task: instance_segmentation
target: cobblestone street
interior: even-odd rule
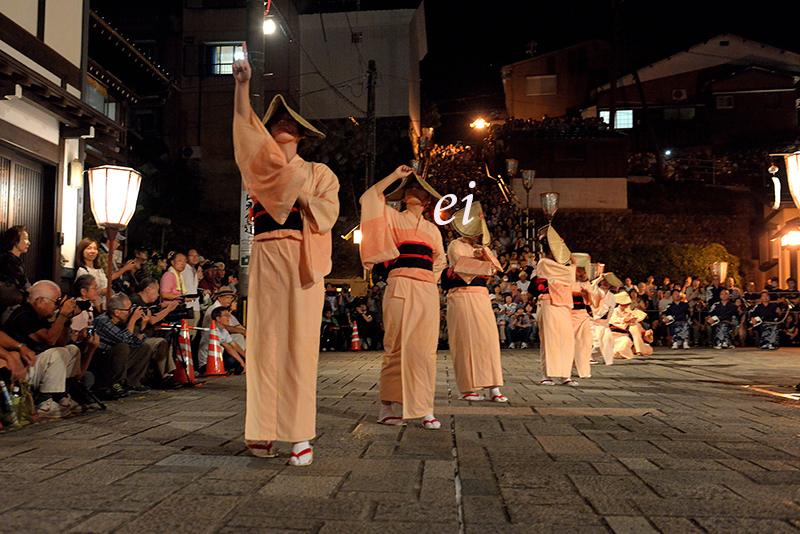
[[[784,349],[774,352],[658,349],[654,355],[612,366],[593,366],[594,376],[574,388],[539,385],[539,360],[536,350],[505,350],[503,356],[508,405],[458,401],[448,352],[440,351],[436,406],[443,429],[429,432],[412,423],[404,428],[376,425],[379,353],[321,353],[314,465],[306,468],[286,467],[289,445],[280,443],[281,458],[252,459],[243,446],[245,377],[210,379],[195,389],[150,394],[110,404],[108,410],[0,433],[0,521],[6,533],[351,533],[528,533],[535,532],[624,533],[761,532],[775,534],[800,531],[800,406],[793,387],[800,378],[800,350]]]

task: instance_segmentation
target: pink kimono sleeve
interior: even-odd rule
[[[362,240],[360,251],[362,263],[366,269],[370,269],[376,264],[392,260],[399,256],[399,251],[396,245],[392,230],[393,209],[386,205],[383,191],[378,189],[377,184],[365,192],[360,199],[361,205],[361,222]]]
[[[303,165],[304,161],[300,158],[295,158],[289,163],[277,143],[269,133],[252,110],[246,120],[237,113],[234,114],[233,129],[234,155],[246,188],[250,195],[258,200],[272,218],[279,224],[284,224],[303,186],[310,177],[310,167]]]

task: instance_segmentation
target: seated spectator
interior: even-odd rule
[[[686,288],[684,292],[686,296],[686,301],[690,306],[694,305],[695,301],[698,300],[705,301],[705,292],[700,286],[700,278],[694,277],[691,281],[690,285]]]
[[[526,314],[524,309],[520,308],[515,311],[511,324],[507,327],[507,338],[511,340],[508,348],[512,349],[519,345],[519,348],[524,349],[528,347],[528,340],[530,340],[532,329],[531,318]]]
[[[798,334],[800,334],[797,324],[793,315],[789,314],[783,324],[781,331],[781,345],[789,347],[798,344]]]
[[[217,270],[213,263],[209,261],[203,264],[203,277],[197,286],[207,292],[211,297],[215,296],[220,286],[216,282],[216,274]]]
[[[725,288],[720,284],[720,275],[712,275],[712,283],[708,286],[707,286],[705,291],[706,293],[705,298],[706,304],[710,307],[714,304],[720,301],[720,297],[721,291]]]
[[[521,293],[527,293],[530,291],[528,290],[530,283],[526,271],[520,271],[518,280],[516,283],[517,287],[519,288]]]
[[[331,309],[326,307],[323,312],[323,317],[321,325],[320,344],[321,352],[341,350],[342,345],[339,334],[339,325],[337,320],[333,317]]]
[[[689,319],[690,309],[687,303],[683,302],[680,290],[674,289],[672,292],[670,304],[661,312],[664,323],[668,324],[669,332],[669,336],[672,341],[672,349],[677,349],[681,348],[685,349],[689,349]]]
[[[704,301],[697,297],[694,301],[690,311],[690,318],[691,340],[692,345],[696,347],[705,346],[708,344],[709,339],[706,334],[706,320],[707,314],[705,310],[705,305]]]
[[[226,328],[230,319],[232,316],[230,310],[224,307],[216,307],[209,315],[209,323],[215,321],[216,332],[223,350],[223,361],[225,369],[232,372],[237,375],[246,372],[246,352],[244,348],[234,341],[231,335]],[[210,331],[203,331],[200,344],[198,359],[201,365],[200,370],[201,374],[205,373],[209,353]]]
[[[774,350],[778,348],[780,339],[780,330],[778,322],[779,314],[778,304],[771,302],[771,297],[769,292],[765,290],[761,292],[761,302],[750,311],[750,320],[752,325],[759,335],[759,345],[761,349],[768,350]]]
[[[119,234],[115,237],[114,244],[115,248],[114,257],[109,260],[108,254],[109,252],[108,239],[106,235],[102,237],[100,243],[100,248],[97,258],[97,263],[99,267],[103,272],[107,272],[108,266],[110,260],[112,264],[111,280],[112,288],[115,292],[128,292],[121,278],[126,274],[131,273],[137,269],[136,259],[129,259],[124,265],[120,265],[122,260],[122,242],[127,238],[123,235]],[[135,290],[135,286],[128,288],[132,291]]]
[[[133,258],[126,262],[126,265],[133,265],[128,269],[124,269],[121,275],[115,281],[114,287],[125,293],[130,295],[136,292],[139,285],[142,280],[147,277],[144,267],[148,261],[148,256],[146,251],[136,250]]]
[[[732,336],[735,330],[735,325],[738,325],[738,311],[734,303],[729,300],[729,292],[725,289],[720,287],[719,296],[719,300],[709,306],[707,322],[712,328],[712,336],[715,349],[732,348],[734,347]],[[716,281],[719,282],[719,277],[715,276]]]
[[[183,387],[178,383],[169,376],[175,369],[174,361],[170,353],[170,344],[164,337],[164,331],[155,329],[169,314],[175,310],[180,303],[179,299],[158,304],[159,294],[159,282],[153,278],[145,278],[138,286],[139,291],[130,297],[131,305],[147,310],[147,323],[138,323],[133,334],[144,334],[145,343],[150,349],[153,356],[146,380],[149,385],[156,389],[175,389]]]
[[[26,346],[36,354],[35,361],[28,360],[33,373],[28,375],[31,386],[38,391],[37,410],[42,417],[59,417],[81,410],[80,406],[66,394],[66,379],[70,377],[81,378],[88,368],[98,345],[97,335],[86,335],[79,345],[69,345],[71,331],[68,324],[77,311],[75,299],[61,300],[61,290],[53,281],[38,281],[29,288],[28,301],[13,311],[2,329],[19,343],[12,349],[19,350]],[[55,315],[54,322],[48,320]]]
[[[76,255],[76,261],[77,267],[76,274],[76,278],[86,274],[92,275],[98,283],[98,295],[96,299],[93,303],[96,308],[101,311],[105,310],[105,295],[108,282],[107,276],[104,270],[100,268],[98,260],[99,248],[97,242],[90,238],[84,238],[78,245]]]
[[[231,286],[222,286],[217,293],[216,301],[206,310],[202,323],[202,328],[209,328],[211,321],[211,313],[215,309],[221,307],[226,308],[233,312],[236,299],[236,292]],[[231,335],[234,341],[240,346],[246,348],[246,330],[232,314],[230,318],[227,322],[225,328]],[[199,365],[204,365],[204,362]]]
[[[376,337],[373,317],[367,310],[367,306],[362,296],[355,301],[356,307],[351,316],[352,320],[358,328],[359,336],[362,349],[367,350],[373,350],[376,343],[375,339]]]
[[[151,363],[164,355],[154,353],[154,345],[146,343],[146,337],[138,330],[147,325],[150,315],[144,308],[133,306],[129,297],[121,293],[117,293],[109,300],[107,312],[95,319],[95,329],[100,338],[100,357],[95,359],[97,366],[93,366],[96,378],[95,387],[98,397],[104,400],[114,400],[128,395],[126,391],[147,392],[151,388],[141,383]]]
[[[182,272],[186,267],[187,262],[187,258],[183,253],[176,252],[169,257],[168,262],[170,266],[162,276],[161,281],[161,296],[164,301],[182,300],[187,293]]]
[[[20,225],[9,228],[3,235],[0,244],[2,251],[0,258],[0,315],[9,307],[21,304],[26,297],[30,284],[25,273],[21,257],[30,247],[29,237],[26,228]]]

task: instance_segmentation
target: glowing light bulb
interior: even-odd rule
[[[263,25],[263,34],[268,35],[272,34],[276,31],[277,27],[275,22],[272,18],[265,18]]]

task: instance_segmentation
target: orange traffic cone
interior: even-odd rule
[[[361,351],[361,346],[358,331],[357,325],[354,321],[353,325],[353,329],[351,339],[351,345],[350,350],[357,351]]]
[[[221,376],[227,374],[224,367],[222,348],[220,344],[219,338],[216,327],[216,321],[212,319],[210,326],[208,353],[205,376]]]
[[[190,337],[189,339],[188,323],[188,319],[182,319],[181,328],[179,340],[178,353],[176,361],[176,368],[174,372],[174,378],[177,382],[192,385],[197,385],[194,372]]]

